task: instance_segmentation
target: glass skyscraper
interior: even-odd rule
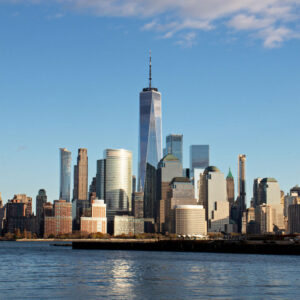
[[[191,177],[194,177],[194,170],[197,169],[204,169],[208,167],[209,165],[209,145],[191,145],[190,148],[190,167]]]
[[[60,193],[59,198],[68,201],[66,202],[70,202],[71,174],[71,152],[69,151],[65,148],[60,148]]]
[[[183,159],[183,135],[171,134],[166,137],[166,153],[164,153],[164,155],[169,154],[171,154],[178,158],[182,165]]]
[[[143,90],[140,94],[139,126],[139,165],[138,170],[139,174],[138,178],[138,186],[140,191],[143,191],[145,186],[146,172],[148,163],[151,167],[157,168],[158,163],[162,157],[162,124],[161,101],[161,95],[156,88],[151,86],[151,55],[150,57],[149,87],[143,89]]]

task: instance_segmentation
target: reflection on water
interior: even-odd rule
[[[0,299],[90,299],[94,298],[123,299],[204,299],[212,298],[225,299],[277,299],[298,298],[299,282],[300,257],[290,256],[245,255],[231,254],[191,253],[116,251],[96,251],[78,250],[62,247],[53,247],[46,243],[0,242]]]

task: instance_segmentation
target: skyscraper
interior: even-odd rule
[[[238,189],[239,205],[240,209],[242,212],[246,210],[246,182],[245,171],[246,159],[246,155],[244,154],[240,154],[238,157]]]
[[[124,149],[106,149],[105,152],[105,199],[107,207],[107,215],[109,219],[110,222],[114,216],[118,213],[129,213],[132,209],[132,152]]]
[[[76,200],[87,200],[88,198],[88,164],[87,149],[82,148],[78,149],[77,165],[74,166],[74,184],[73,199]]]
[[[143,90],[140,94],[139,125],[139,150],[138,183],[138,187],[139,191],[144,191],[147,169],[152,170],[151,166],[152,167],[157,168],[158,163],[162,157],[162,123],[161,100],[161,94],[159,93],[157,88],[152,87],[151,82],[152,82],[151,73],[151,55],[150,53],[149,74],[149,87],[143,89]],[[147,167],[148,164],[150,167]]]
[[[60,191],[59,198],[68,201],[66,202],[70,202],[71,174],[71,152],[69,151],[65,148],[60,148]]]
[[[44,204],[48,203],[47,202],[47,197],[46,192],[44,189],[40,189],[36,198],[36,209],[37,227],[37,231],[40,236],[43,236],[44,222]]]
[[[225,231],[225,225],[229,224],[229,204],[227,200],[227,196],[226,181],[224,175],[218,168],[213,166],[208,166],[205,170],[200,176],[200,187],[199,204],[204,206],[206,213],[206,218],[208,225],[208,231]]]
[[[191,177],[194,177],[194,169],[203,169],[203,170],[209,166],[209,145],[191,145],[190,148],[190,169]]]
[[[166,137],[166,146],[164,155],[171,154],[178,158],[180,161],[182,165],[183,161],[183,135],[173,134],[171,134]]]
[[[234,179],[230,169],[229,168],[229,172],[226,178],[227,191],[227,195],[228,201],[230,204],[230,206],[232,206],[234,202],[235,198],[234,183]]]
[[[96,196],[100,199],[105,199],[105,159],[99,159],[101,160],[97,160],[97,165],[96,182]]]

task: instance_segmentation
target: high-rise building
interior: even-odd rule
[[[105,159],[99,159],[101,160],[97,160],[97,164],[96,183],[96,195],[98,198],[99,199],[105,199],[105,166],[106,162]]]
[[[190,177],[194,177],[194,169],[201,169],[203,170],[209,166],[209,145],[191,145],[190,148]]]
[[[151,56],[150,54],[149,75],[149,87],[143,89],[143,90],[140,94],[139,123],[139,155],[138,178],[138,191],[144,191],[147,174],[147,170],[151,171],[153,166],[156,170],[158,163],[162,157],[162,122],[161,99],[161,94],[159,93],[157,88],[152,87],[151,66]]]
[[[105,152],[105,199],[107,207],[107,215],[109,219],[110,222],[114,216],[119,213],[126,213],[132,211],[132,152],[124,149],[106,149]]]
[[[82,148],[78,149],[77,165],[74,166],[74,184],[73,199],[76,200],[87,200],[88,198],[88,164],[87,149]]]
[[[69,151],[65,148],[60,148],[60,191],[59,198],[68,201],[66,202],[70,202],[70,198],[71,178],[71,152]]]
[[[156,178],[156,198],[151,201],[145,201],[145,216],[149,218],[155,218],[160,225],[159,231],[163,230],[161,227],[164,222],[164,218],[165,210],[161,208],[165,206],[165,201],[167,200],[168,196],[172,189],[170,184],[174,177],[182,177],[182,164],[178,158],[171,154],[168,154],[162,158],[159,163],[158,166]],[[144,199],[147,200],[147,198]]]
[[[205,208],[206,212],[206,218],[208,227],[208,231],[225,231],[226,224],[229,224],[229,204],[227,200],[227,192],[226,181],[224,175],[218,168],[213,166],[208,166],[205,170],[200,176],[200,187],[199,204]]]
[[[48,203],[47,202],[47,197],[45,189],[40,189],[36,198],[36,211],[37,227],[37,231],[39,236],[43,236],[44,222],[44,204]]]
[[[260,183],[262,179],[263,178],[255,178],[253,184],[253,206],[255,207],[260,205],[263,204],[262,199],[262,192],[260,188],[261,187]]]
[[[3,206],[3,203],[1,193],[0,191],[0,208],[4,207]]]
[[[230,206],[232,206],[234,202],[235,198],[234,181],[234,179],[230,169],[229,170],[228,174],[226,178],[227,191],[227,195],[228,201],[230,204]]]
[[[238,157],[238,189],[239,205],[241,212],[244,212],[246,209],[246,169],[245,171],[246,165],[246,155],[242,154],[241,153]]]
[[[166,146],[164,156],[168,154],[171,154],[178,158],[180,161],[182,165],[183,163],[183,135],[173,134],[171,134],[166,137]]]
[[[292,205],[291,203],[288,208],[288,231],[290,234],[299,233],[300,231],[300,197],[296,196],[294,196],[295,198]]]

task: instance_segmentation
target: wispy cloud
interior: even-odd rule
[[[182,35],[189,37],[196,36],[196,31],[208,31],[223,27],[231,31],[242,32],[250,38],[257,38],[262,40],[264,47],[270,48],[279,46],[286,41],[295,38],[299,38],[299,33],[300,5],[300,0],[48,0],[47,2],[57,3],[63,7],[80,13],[87,13],[99,16],[110,16],[145,19],[145,24],[141,29],[158,32],[162,37],[167,38],[173,37],[182,41]],[[41,0],[0,0],[0,2],[41,4],[46,3]]]

